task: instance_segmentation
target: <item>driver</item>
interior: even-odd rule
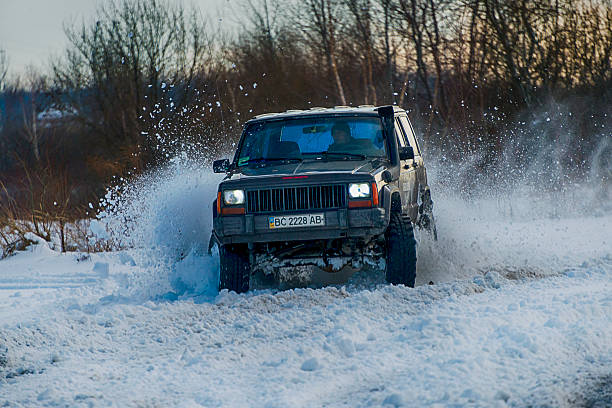
[[[357,140],[351,136],[350,126],[345,121],[339,121],[334,123],[331,132],[333,140],[333,143],[329,145],[328,150],[330,152],[351,152],[351,150],[354,150],[355,146]]]

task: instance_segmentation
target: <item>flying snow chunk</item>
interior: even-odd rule
[[[108,235],[105,227],[100,221],[96,220],[91,220],[89,228],[91,233],[95,236],[101,239],[108,239]]]
[[[221,107],[221,105],[220,101],[216,101],[216,105],[217,107]]]
[[[316,357],[314,357],[307,360],[302,364],[301,369],[301,370],[306,371],[314,371],[321,367]]]
[[[257,88],[258,83],[257,85],[256,81],[254,84],[253,82],[253,88]]]
[[[96,262],[92,270],[96,273],[102,278],[108,278],[109,274],[109,264],[105,262]]]
[[[403,399],[402,399],[401,395],[397,394],[398,393],[393,393],[385,398],[382,404],[384,406],[400,407],[404,405]]]
[[[162,82],[161,87],[163,89],[165,89],[167,85],[166,84],[165,82]]]
[[[47,388],[37,396],[37,400],[39,401],[43,401],[48,400],[52,398],[54,394],[52,390],[49,388]]]
[[[507,403],[511,396],[506,392],[501,390],[497,392],[494,397],[497,400],[502,400]]]
[[[341,352],[347,357],[352,357],[354,354],[356,350],[354,343],[349,339],[345,338],[341,338],[338,342],[338,347]]]
[[[132,266],[136,266],[136,262],[132,256],[125,252],[121,252],[118,254],[118,258],[121,263],[121,264],[126,265]]]

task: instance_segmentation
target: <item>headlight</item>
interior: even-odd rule
[[[225,191],[224,192],[224,203],[227,205],[237,205],[244,204],[245,199],[244,192],[243,190],[227,190]]]
[[[371,189],[369,183],[355,183],[353,184],[349,184],[349,194],[351,198],[364,198],[369,197],[371,193]]]

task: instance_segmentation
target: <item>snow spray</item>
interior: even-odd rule
[[[493,271],[516,279],[556,273],[581,260],[599,257],[610,246],[609,237],[592,234],[600,220],[611,214],[610,153],[612,146],[610,131],[604,126],[597,145],[578,167],[587,170],[568,173],[560,163],[569,159],[576,140],[570,112],[557,107],[555,111],[543,110],[516,124],[499,139],[504,145],[492,164],[483,170],[483,151],[477,151],[458,159],[450,159],[441,151],[426,149],[425,155],[440,240],[434,242],[425,234],[420,234],[418,284],[462,279]],[[206,300],[217,293],[218,277],[218,257],[207,255],[212,219],[212,205],[221,176],[211,173],[209,160],[190,154],[178,153],[165,166],[130,180],[124,180],[103,199],[99,218],[119,247],[127,248],[141,268],[142,277],[126,291],[154,298],[164,297],[170,299],[188,296]],[[366,280],[362,284],[368,287],[382,280]]]

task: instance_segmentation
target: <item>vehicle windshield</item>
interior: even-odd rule
[[[242,166],[257,162],[281,162],[285,160],[291,160],[298,161],[320,157],[332,160],[363,159],[375,157],[386,157],[386,152],[381,120],[377,117],[332,117],[322,118],[302,118],[279,121],[267,121],[257,122],[247,127],[241,149],[238,156],[238,166]]]

